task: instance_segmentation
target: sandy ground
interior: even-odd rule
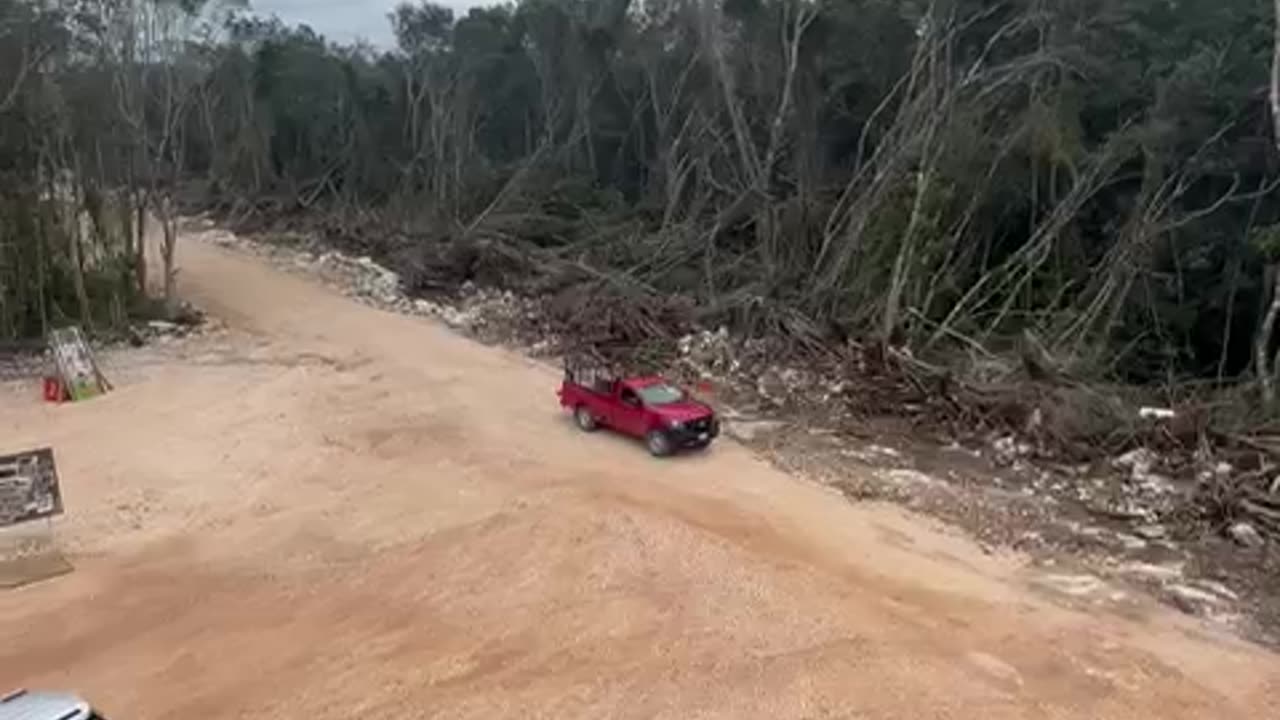
[[[702,456],[655,462],[638,445],[606,435],[581,436],[555,406],[556,371],[464,339],[427,321],[382,313],[228,251],[189,242],[183,249],[182,283],[190,298],[229,324],[230,330],[170,348],[116,374],[117,392],[77,406],[41,406],[33,388],[0,389],[0,452],[49,443],[56,446],[68,509],[55,534],[77,569],[71,575],[0,594],[0,685],[78,689],[116,718],[588,717],[669,718],[1195,718],[1280,717],[1280,660],[1143,601],[1122,611],[1045,594],[1019,558],[985,554],[958,534],[889,506],[858,505],[772,469],[728,441]]]

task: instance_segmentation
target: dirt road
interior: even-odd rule
[[[181,279],[188,295],[232,327],[119,372],[117,392],[89,403],[53,408],[13,391],[0,395],[0,451],[47,443],[57,446],[68,508],[57,535],[77,569],[70,575],[0,595],[0,686],[79,688],[119,718],[589,717],[664,718],[1197,718],[1280,717],[1280,664],[1273,655],[1209,633],[1170,612],[1142,603],[1123,616],[1089,606],[1073,608],[1032,589],[1032,574],[1014,558],[987,555],[955,534],[888,506],[851,505],[831,492],[772,470],[729,442],[702,456],[657,463],[637,445],[604,435],[583,437],[555,409],[555,371],[467,341],[432,323],[365,308],[316,285],[214,247],[186,244]]]

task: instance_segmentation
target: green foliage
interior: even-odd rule
[[[1280,224],[1254,228],[1249,236],[1249,240],[1254,249],[1261,255],[1265,262],[1271,264],[1280,263]]]

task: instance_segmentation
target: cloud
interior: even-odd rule
[[[394,42],[387,16],[397,4],[398,0],[278,0],[250,0],[253,12],[266,16],[275,15],[288,24],[306,24],[331,41],[343,43],[365,40],[379,46],[391,46]],[[434,0],[440,4],[452,8],[457,12],[464,12],[468,8],[487,3],[480,0]]]

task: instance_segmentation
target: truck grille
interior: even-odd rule
[[[712,425],[712,419],[710,415],[693,421],[689,423],[688,427],[695,432],[701,433],[704,432],[710,432]]]

